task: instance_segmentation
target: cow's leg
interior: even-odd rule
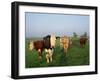
[[[39,59],[42,59],[42,54],[41,56],[42,52],[41,54],[41,49],[38,49]]]
[[[68,45],[64,45],[64,53],[67,54]]]
[[[48,64],[49,62],[49,54],[46,54],[46,58]]]
[[[86,43],[84,40],[84,45],[85,47]]]
[[[65,49],[64,47],[64,53],[66,56],[67,51],[66,47]]]
[[[49,52],[49,56],[51,63],[52,61],[53,49],[51,50],[50,48]]]
[[[45,49],[46,55],[46,60],[48,64],[49,62],[49,53],[48,49]]]
[[[50,60],[52,63],[52,55],[54,54],[50,54]]]

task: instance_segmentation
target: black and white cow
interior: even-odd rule
[[[47,36],[43,38],[45,50],[46,54],[46,59],[48,64],[51,60],[52,63],[52,57],[54,49],[56,42],[56,37],[53,33],[52,35],[47,35]]]

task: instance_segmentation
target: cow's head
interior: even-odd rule
[[[29,43],[29,49],[31,52],[34,48],[34,43],[35,42],[31,41]]]
[[[53,33],[50,38],[51,46],[51,47],[55,47],[56,41],[56,37]]]

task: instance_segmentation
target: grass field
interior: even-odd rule
[[[29,52],[28,45],[29,41],[32,40],[39,40],[42,38],[34,38],[30,39],[26,39],[25,50],[25,67],[28,68],[43,67],[49,67],[64,66],[76,66],[85,65],[89,65],[89,42],[87,42],[87,44],[83,47],[81,47],[79,43],[79,39],[77,38],[78,39],[73,38],[72,41],[73,42],[71,47],[69,48],[67,53],[65,57],[65,54],[62,52],[64,51],[60,48],[59,41],[60,40],[55,41],[57,42],[56,44],[56,48],[55,46],[53,57],[53,61],[49,63],[46,63],[45,52],[42,53],[43,57],[40,61],[38,58],[38,55],[36,50],[30,51]]]

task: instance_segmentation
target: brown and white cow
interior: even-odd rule
[[[30,41],[29,45],[29,49],[32,50],[34,49],[38,51],[39,57],[40,60],[42,57],[42,53],[44,49],[46,53],[46,59],[48,64],[51,60],[52,63],[52,58],[53,52],[55,45],[56,41],[55,43],[56,39],[55,35],[49,35],[47,36],[46,36],[42,39],[44,40],[33,41],[35,42],[31,41]]]
[[[29,46],[29,50],[32,51],[33,49],[37,50],[39,55],[39,59],[43,58],[42,57],[42,53],[44,49],[44,44],[43,40],[39,40],[37,41],[30,41]]]

